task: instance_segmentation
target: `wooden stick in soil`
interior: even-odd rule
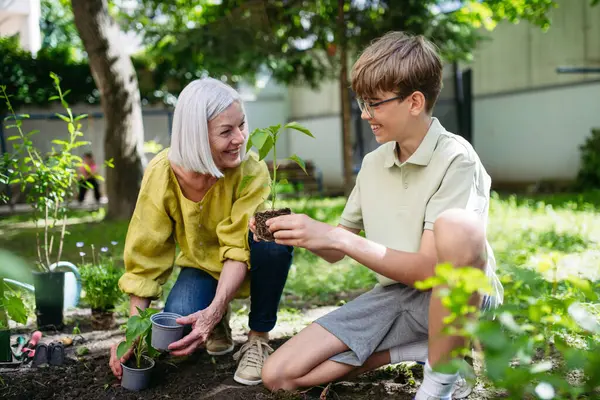
[[[61,234],[57,258],[57,263],[60,262],[62,252],[63,244],[64,237],[66,228],[66,217],[67,219],[66,212],[64,216],[63,215]]]
[[[46,268],[48,268],[50,264],[50,259],[48,249],[49,251],[48,244],[48,209],[47,198],[44,203],[45,203],[45,223],[44,230],[45,240],[44,238],[45,244],[45,250],[46,264]]]

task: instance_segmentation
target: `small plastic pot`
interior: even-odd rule
[[[145,389],[149,386],[152,370],[155,365],[155,361],[147,356],[142,356],[141,368],[137,369],[135,362],[135,357],[132,356],[125,364],[121,363],[122,369],[123,371],[121,381],[121,386],[127,390],[138,391]]]
[[[178,314],[167,312],[161,312],[151,316],[152,330],[151,343],[152,347],[159,351],[167,351],[170,344],[177,341],[183,337],[185,325],[181,325],[176,322],[176,319],[182,317]]]

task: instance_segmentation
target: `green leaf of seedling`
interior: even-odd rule
[[[267,140],[270,136],[268,130],[258,128],[254,130],[250,136],[252,144],[258,149],[260,150],[264,145]]]
[[[80,120],[88,117],[88,114],[82,114],[74,118],[74,121],[78,121]]]
[[[20,113],[19,118],[30,118],[30,115],[28,114],[21,114]]]
[[[52,143],[59,145],[65,146],[69,143],[63,140],[55,139],[56,140],[52,140]]]
[[[281,125],[279,123],[278,125],[274,125],[267,128],[267,129],[271,134],[273,137],[277,137],[278,134],[280,129],[281,129]]]
[[[17,135],[15,136],[11,136],[7,138],[7,141],[12,141],[21,139],[21,137]]]
[[[11,319],[16,322],[20,324],[25,324],[27,321],[27,312],[24,304],[21,298],[13,294],[7,293],[4,298],[3,303],[5,309]]]
[[[75,132],[75,127],[73,123],[69,122],[68,125],[68,130],[71,135]]]
[[[29,132],[25,135],[28,137],[30,137],[40,132],[39,130],[33,130]]]
[[[67,96],[71,91],[69,88],[68,90],[66,90],[63,94],[63,98]]]
[[[70,120],[67,116],[57,113],[55,113],[56,116],[62,120],[66,122],[70,122]]]
[[[259,160],[263,160],[269,153],[273,147],[274,143],[274,142],[271,136],[268,136],[264,143],[259,149]]]
[[[285,185],[289,183],[288,180],[284,178],[284,179],[279,180],[279,184],[281,185]]]
[[[308,174],[306,170],[305,162],[300,157],[295,154],[294,154],[287,159],[289,159],[297,163],[301,168],[304,172],[304,173],[308,175]]]
[[[122,342],[118,345],[117,350],[117,356],[119,359],[123,357],[131,347],[132,343],[126,342]]]
[[[252,181],[255,177],[256,176],[251,175],[248,175],[244,176],[238,188],[237,195],[239,197],[243,191]]]
[[[113,168],[115,167],[114,163],[114,159],[112,158],[108,160],[103,161],[105,162],[103,163],[108,167]]]
[[[303,133],[306,135],[311,137],[314,138],[313,134],[305,127],[296,122],[291,122],[287,124],[283,127],[286,128],[293,129]]]

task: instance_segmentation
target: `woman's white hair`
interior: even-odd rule
[[[183,89],[178,98],[174,113],[171,141],[168,157],[171,162],[187,170],[210,175],[219,178],[223,177],[223,173],[217,168],[212,156],[209,139],[208,122],[216,117],[234,102],[238,101],[244,113],[245,113],[242,99],[237,91],[220,81],[213,78],[203,78],[191,82]],[[240,151],[240,156],[243,160],[245,156],[245,143]]]

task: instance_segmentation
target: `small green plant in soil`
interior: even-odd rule
[[[277,171],[278,167],[277,152],[277,142],[280,136],[282,127],[279,123],[278,125],[255,129],[250,135],[247,144],[247,152],[253,146],[257,147],[259,154],[259,160],[265,159],[269,153],[273,152],[273,175],[271,181],[270,187],[271,209],[255,213],[256,234],[257,238],[266,241],[273,241],[274,239],[272,234],[266,226],[266,221],[271,218],[281,215],[291,214],[291,210],[287,208],[276,209],[276,205],[278,186],[289,184],[287,179],[283,179],[277,180]],[[283,126],[283,129],[292,129],[300,132],[310,137],[314,138],[313,134],[305,127],[296,122],[291,122]],[[295,154],[286,159],[296,162],[306,174],[305,161]],[[243,179],[238,191],[241,192],[255,177],[247,174]]]
[[[143,367],[142,361],[144,356],[154,358],[160,353],[151,346],[151,335],[152,325],[150,317],[160,310],[149,308],[142,311],[138,308],[138,315],[131,316],[127,321],[126,330],[126,341],[120,343],[117,349],[117,355],[120,359],[132,348],[135,364],[135,368],[139,369]]]
[[[118,286],[118,282],[123,272],[123,268],[115,266],[114,261],[110,258],[102,257],[95,262],[81,265],[80,272],[82,281],[83,297],[83,302],[92,309],[92,326],[94,330],[109,329],[114,325],[114,311],[115,307],[120,301],[123,295]]]

